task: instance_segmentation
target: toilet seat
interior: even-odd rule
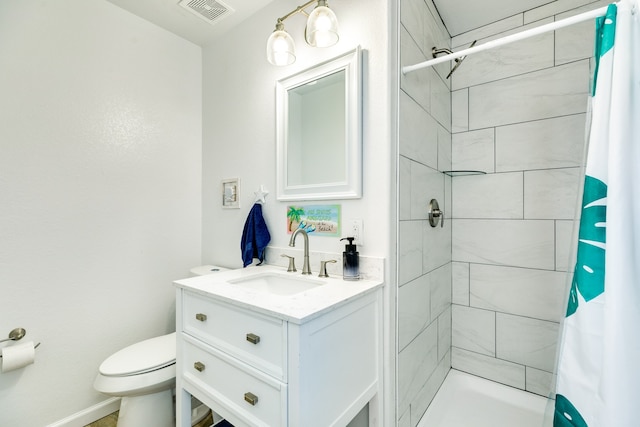
[[[129,346],[115,353],[104,361],[99,368],[99,373],[95,379],[94,386],[96,390],[109,395],[121,397],[142,395],[172,388],[175,384],[176,366],[176,338],[175,333],[149,339]]]
[[[109,377],[122,377],[140,375],[161,369],[176,364],[176,338],[174,333],[145,340],[129,346],[115,353],[104,361],[99,367],[99,371],[101,375]]]

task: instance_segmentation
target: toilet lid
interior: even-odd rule
[[[139,374],[150,371],[155,370],[174,364],[176,357],[176,337],[175,332],[170,334],[145,340],[127,347],[117,352],[108,358],[100,365],[99,371],[102,375],[109,376],[123,376]]]

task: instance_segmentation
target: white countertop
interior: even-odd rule
[[[211,298],[226,302],[237,306],[280,318],[284,320],[300,324],[310,320],[349,301],[368,293],[372,292],[383,285],[383,280],[367,280],[347,281],[339,277],[320,278],[317,274],[304,276],[299,271],[288,273],[285,268],[269,265],[262,266],[252,266],[242,269],[224,271],[212,274],[174,281],[174,285],[179,288]],[[291,295],[278,295],[263,291],[251,289],[229,282],[235,280],[249,277],[261,273],[271,273],[282,274],[286,277],[305,279],[323,282],[319,286]]]

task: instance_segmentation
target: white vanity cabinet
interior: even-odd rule
[[[377,401],[382,389],[382,374],[381,285],[356,286],[347,299],[325,297],[326,303],[312,302],[313,307],[324,307],[320,310],[308,309],[305,316],[299,316],[300,306],[291,312],[269,305],[269,299],[252,293],[231,297],[224,292],[224,286],[212,283],[208,290],[205,281],[186,279],[177,283],[177,426],[184,427],[190,426],[190,394],[196,397],[235,426],[302,427],[345,426],[370,401],[370,425],[378,425],[380,406]],[[311,292],[291,298],[280,299],[280,304],[305,304],[305,298],[322,298],[329,288],[317,293]],[[332,285],[349,287],[351,283],[336,279]]]

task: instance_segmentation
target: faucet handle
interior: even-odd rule
[[[287,271],[290,272],[295,272],[297,271],[295,265],[295,258],[291,256],[284,254],[282,254],[281,257],[285,257],[289,259],[288,267]]]
[[[334,260],[329,260],[325,261],[321,261],[320,264],[320,272],[318,276],[319,277],[329,277],[329,276],[326,270],[326,264],[329,263],[335,263],[338,261]]]

